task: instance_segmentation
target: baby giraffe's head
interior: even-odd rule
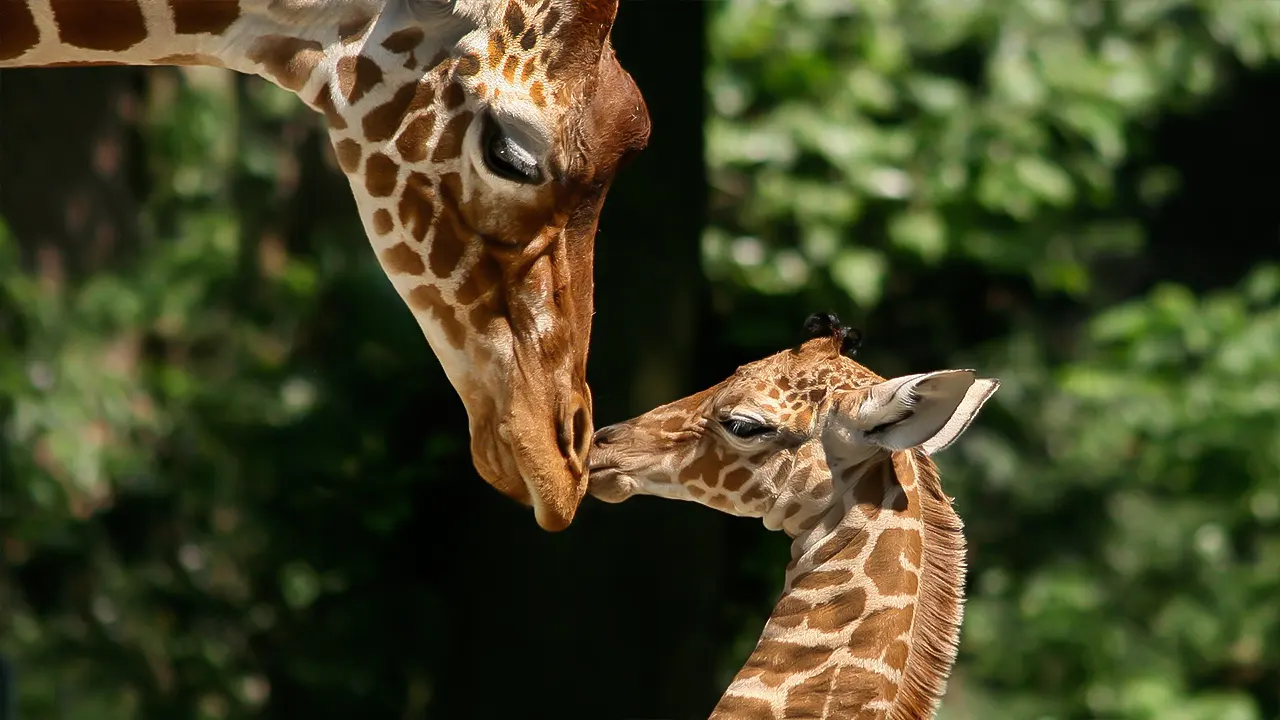
[[[833,477],[851,479],[874,459],[917,447],[931,455],[956,440],[999,386],[997,379],[977,379],[973,370],[948,370],[884,379],[851,359],[858,346],[858,332],[841,326],[833,314],[818,314],[805,321],[811,339],[796,347],[743,366],[720,384],[622,423],[601,428],[595,435],[590,456],[590,495],[613,504],[638,494],[696,501],[736,515],[765,518],[765,525],[795,533],[816,521],[834,493]]]

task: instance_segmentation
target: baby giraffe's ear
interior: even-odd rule
[[[896,451],[920,446],[927,454],[933,454],[947,447],[967,428],[983,405],[1000,386],[996,379],[977,379],[973,370],[947,370],[889,379],[872,387],[864,393],[849,393],[835,400],[829,428],[846,437],[846,441],[867,443]]]

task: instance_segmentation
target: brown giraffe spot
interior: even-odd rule
[[[373,21],[373,17],[357,17],[339,24],[338,31],[340,41],[345,44],[349,44],[362,38]]]
[[[433,131],[436,118],[434,112],[429,111],[419,115],[409,122],[401,132],[396,141],[396,145],[404,162],[417,163],[426,159],[429,141]]]
[[[457,219],[456,212],[446,204],[443,213],[449,216],[449,227],[445,228],[443,224],[438,225],[436,233],[432,239],[428,261],[432,272],[439,278],[449,277],[456,269],[466,249],[467,233],[466,229]]]
[[[810,562],[815,566],[820,566],[836,558],[843,560],[850,560],[856,557],[861,551],[867,540],[866,533],[858,529],[846,527],[840,527],[812,551]]]
[[[776,379],[776,384],[779,389],[783,391],[787,391],[791,389],[791,385],[790,381],[787,377],[783,376]]]
[[[817,525],[822,520],[821,515],[817,514],[813,514],[802,521],[798,527],[800,532],[808,531]]]
[[[354,173],[359,167],[362,156],[361,146],[356,142],[348,138],[341,140],[334,144],[335,154],[341,168],[347,173]]]
[[[498,285],[501,279],[501,270],[496,259],[490,254],[482,251],[462,282],[458,287],[456,297],[458,304],[469,305],[487,294]]]
[[[752,503],[765,498],[767,494],[763,488],[758,484],[754,484],[747,489],[741,494],[741,498],[744,503]]]
[[[340,91],[350,104],[355,104],[371,89],[381,83],[383,79],[383,73],[377,63],[362,55],[352,57],[344,57],[339,59],[337,63],[337,74]]]
[[[388,101],[369,112],[363,120],[362,125],[365,138],[373,142],[383,142],[391,138],[395,134],[414,100],[418,97],[419,87],[418,83],[411,83],[400,87]]]
[[[509,82],[514,82],[520,65],[520,61],[518,57],[514,56],[508,56],[503,66],[502,73],[503,77]]]
[[[2,0],[0,4],[0,27],[5,28],[0,34],[0,61],[10,60],[18,57],[38,44],[40,35],[33,15],[25,3]]]
[[[481,68],[481,64],[480,60],[475,54],[467,53],[460,57],[457,62],[455,67],[455,71],[458,76],[465,77],[469,77],[477,74]]]
[[[730,512],[735,508],[728,497],[720,494],[716,494],[703,501],[708,505],[713,508],[726,512]]]
[[[851,571],[843,569],[836,570],[814,570],[806,573],[797,580],[794,585],[795,589],[814,590],[822,590],[843,585],[851,581],[854,577]]]
[[[466,331],[464,327],[457,319],[454,309],[445,302],[440,292],[436,287],[429,285],[423,285],[415,288],[409,293],[408,302],[411,307],[420,311],[430,311],[443,328],[448,341],[454,348],[459,349],[463,347],[466,335]]]
[[[783,718],[793,718],[809,720],[828,717],[829,696],[836,673],[842,669],[838,666],[832,666],[820,673],[803,681],[789,690],[784,705]]]
[[[490,33],[487,57],[488,63],[490,69],[495,69],[501,64],[506,52],[505,41],[502,33],[496,30]]]
[[[546,105],[546,100],[543,85],[541,81],[535,81],[530,85],[529,92],[530,97],[536,106],[540,108]]]
[[[716,445],[711,445],[691,463],[681,470],[678,479],[681,484],[697,483],[705,487],[712,487],[716,485],[719,474],[725,463],[725,458],[721,449]]]
[[[868,658],[880,658],[888,645],[909,630],[913,619],[915,606],[910,604],[903,608],[883,608],[871,611],[854,629],[849,642],[849,647],[854,656]]]
[[[832,483],[829,477],[823,477],[810,491],[810,495],[811,499],[819,502],[827,500],[832,491]]]
[[[170,0],[175,31],[178,35],[188,35],[205,33],[219,35],[226,31],[239,17],[241,13],[238,0]]]
[[[920,566],[921,538],[919,531],[897,528],[890,528],[882,531],[865,563],[865,573],[875,584],[881,594],[887,595],[916,594],[918,590],[919,575],[901,566],[900,556],[904,554],[913,565]]]
[[[797,628],[804,622],[806,614],[813,609],[811,604],[794,596],[789,594],[778,602],[767,623],[774,624],[786,628]]]
[[[409,53],[418,47],[425,38],[425,33],[421,28],[411,27],[394,32],[387,36],[381,43],[382,47],[393,53],[400,54]]]
[[[465,101],[465,91],[461,85],[455,82],[451,82],[445,88],[442,98],[447,109],[454,109],[462,105]]]
[[[504,20],[508,35],[513,38],[519,36],[524,29],[526,22],[524,12],[516,2],[512,1],[508,3],[504,16]]]
[[[69,67],[88,67],[111,66],[123,66],[128,65],[128,63],[117,61],[67,61],[63,62],[56,62],[43,64],[38,67],[46,68]]]
[[[92,3],[81,0],[49,0],[60,40],[66,44],[85,49],[120,52],[130,48],[146,39],[148,33],[142,11],[137,0],[120,0],[116,2]]]
[[[158,65],[194,66],[225,67],[220,58],[201,54],[174,54],[160,57],[155,59],[154,63]]]
[[[475,115],[469,111],[465,111],[450,119],[445,125],[431,158],[431,162],[438,163],[454,159],[460,156],[466,132]]]
[[[799,504],[790,504],[787,508],[784,514],[784,521],[792,518],[798,514],[801,508]]]
[[[419,253],[403,242],[402,242],[383,252],[381,256],[382,264],[391,272],[398,274],[412,275],[416,276],[421,275],[425,272],[425,266]]]
[[[531,27],[520,37],[520,46],[525,51],[531,51],[536,45],[538,41],[538,34],[535,28]]]
[[[848,666],[834,666],[794,687],[788,693],[784,718],[847,718],[860,711],[870,702],[883,698],[887,679],[876,673]],[[883,718],[885,711],[875,711],[874,717]]]
[[[740,489],[751,477],[751,472],[745,468],[738,468],[725,475],[720,485],[725,491],[734,492]]]
[[[262,64],[267,73],[280,85],[288,90],[299,91],[304,86],[312,71],[323,60],[323,49],[319,42],[277,35],[268,35],[258,40],[250,51],[248,57],[251,61]]]
[[[768,701],[757,698],[730,695],[726,695],[717,704],[711,716],[711,720],[718,720],[731,718],[735,720],[776,720],[772,707]]]
[[[381,152],[370,155],[366,162],[365,169],[365,181],[366,189],[372,197],[388,197],[395,191],[398,181],[399,167],[393,160]]]
[[[663,421],[660,427],[662,431],[672,433],[680,431],[685,425],[684,419],[679,416],[672,416]]]
[[[822,632],[830,632],[842,629],[856,622],[863,614],[866,608],[866,593],[862,588],[852,587],[830,601],[818,605],[808,617],[809,627]]]
[[[372,221],[375,232],[380,235],[386,235],[392,232],[394,228],[394,222],[391,213],[385,209],[379,209],[373,214]]]
[[[809,481],[812,474],[812,470],[811,465],[801,465],[793,471],[789,484],[793,487],[803,488],[807,487]]]
[[[832,711],[854,712],[868,703],[878,699],[891,702],[897,697],[897,686],[881,673],[850,668],[844,668],[837,676],[834,689],[834,697],[840,704]],[[863,708],[863,714],[869,711]],[[874,711],[880,713],[884,711]]]
[[[783,683],[786,678],[797,673],[807,673],[822,665],[832,654],[832,649],[778,640],[762,639],[739,673],[740,678],[758,677],[763,684],[770,687],[777,687]]]
[[[345,119],[337,111],[333,103],[330,87],[327,83],[320,88],[312,104],[318,110],[323,113],[331,128],[338,130],[346,129],[348,125]]]
[[[527,82],[536,69],[536,63],[535,58],[529,56],[524,63],[521,73],[521,82]]]
[[[869,521],[874,521],[879,515],[885,500],[886,490],[884,483],[884,474],[881,467],[874,467],[867,470],[854,486],[852,490],[852,499],[855,505],[860,508]],[[854,466],[846,469],[842,475],[842,480],[848,483],[860,468]]]
[[[694,499],[701,499],[707,494],[707,490],[702,487],[695,485],[689,485],[686,489]]]
[[[549,35],[558,23],[561,17],[559,11],[553,7],[543,19],[541,28],[544,35]]]
[[[884,655],[884,661],[889,667],[900,671],[905,668],[910,652],[909,646],[901,640],[897,640],[890,644]]]
[[[901,452],[893,454],[892,464],[894,479],[895,482],[905,489],[913,489],[916,485],[916,474],[911,461],[909,452]]]
[[[418,242],[423,242],[430,227],[435,213],[434,201],[435,195],[428,177],[420,173],[411,173],[408,178],[398,206],[399,219],[402,226],[407,229]]]

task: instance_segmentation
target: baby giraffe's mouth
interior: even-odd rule
[[[626,475],[613,457],[608,457],[613,454],[594,447],[588,459],[589,480],[588,485],[588,494],[599,500],[610,503],[619,503],[631,496],[636,484],[634,480]]]
[[[620,503],[633,495],[638,484],[635,479],[622,469],[622,459],[617,447],[611,444],[619,434],[619,426],[613,425],[598,429],[594,435],[591,449],[588,456],[587,467],[589,475],[588,494],[599,500],[610,503]]]

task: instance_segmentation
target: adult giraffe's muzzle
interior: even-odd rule
[[[538,239],[521,248],[489,248],[497,267],[502,269],[504,291],[487,307],[500,309],[487,323],[491,361],[483,394],[467,403],[472,419],[473,462],[484,479],[507,496],[533,508],[537,522],[544,530],[559,531],[569,526],[587,489],[587,459],[593,432],[592,395],[586,381],[586,363],[590,331],[593,284],[589,247],[595,229],[593,223],[586,227],[550,227]],[[570,252],[575,246],[588,248],[586,256]]]

